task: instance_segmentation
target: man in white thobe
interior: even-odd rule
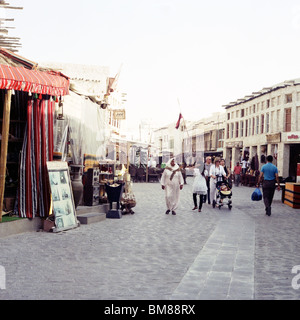
[[[175,158],[171,158],[167,164],[162,176],[161,181],[162,189],[165,190],[165,196],[167,208],[166,214],[173,213],[171,214],[176,215],[175,211],[178,207],[179,202],[180,198],[180,192],[183,188],[184,182],[182,174],[179,165],[175,163]]]

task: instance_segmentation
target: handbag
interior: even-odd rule
[[[259,188],[256,188],[252,194],[251,198],[253,202],[254,201],[261,201],[262,199],[262,193]]]

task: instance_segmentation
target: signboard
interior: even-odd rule
[[[278,134],[274,134],[266,135],[267,143],[280,143],[281,141],[281,133],[276,133]]]
[[[226,143],[226,147],[231,148],[242,148],[243,146],[243,142],[241,141],[239,142],[228,142]]]
[[[300,138],[299,134],[295,133],[296,134],[290,133],[292,134],[288,134],[287,139],[287,140],[292,141],[292,140],[296,141],[300,140]]]
[[[126,118],[126,113],[125,109],[119,109],[117,110],[113,110],[113,116],[114,120],[125,120]]]
[[[67,162],[51,161],[52,162],[47,162],[47,166],[49,178],[50,187],[52,196],[52,203],[53,213],[55,217],[55,227],[54,232],[64,231],[65,230],[72,229],[78,226],[75,207],[70,177],[69,170]]]

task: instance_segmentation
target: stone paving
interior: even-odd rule
[[[299,234],[300,210],[293,209],[281,203],[281,192],[276,191],[271,218],[265,215],[262,202],[252,202],[250,198],[254,188],[243,187],[233,188],[233,207],[231,211],[225,207],[220,210],[204,204],[201,214],[191,210],[193,206],[191,190],[193,178],[188,178],[188,182],[181,194],[181,202],[176,216],[165,215],[164,193],[158,183],[134,183],[134,192],[138,201],[134,215],[125,215],[119,220],[106,220],[57,234],[42,232],[25,233],[0,239],[0,266],[4,266],[6,273],[6,290],[0,290],[0,300],[39,299],[46,300],[57,299],[140,300],[201,300],[212,299],[217,300],[236,299],[259,300],[292,299],[297,301],[300,297],[300,290],[292,289],[292,280],[296,275],[291,272],[293,267],[300,264],[300,238]]]

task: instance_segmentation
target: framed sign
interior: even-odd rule
[[[116,120],[125,120],[126,118],[126,113],[125,109],[120,109],[116,110],[113,110],[113,119]]]
[[[70,177],[69,170],[67,163],[68,162],[53,161],[47,162],[47,166],[49,178],[50,187],[52,196],[52,209],[55,219],[55,229],[52,231],[57,232],[62,231],[74,228],[78,226],[74,201]]]

